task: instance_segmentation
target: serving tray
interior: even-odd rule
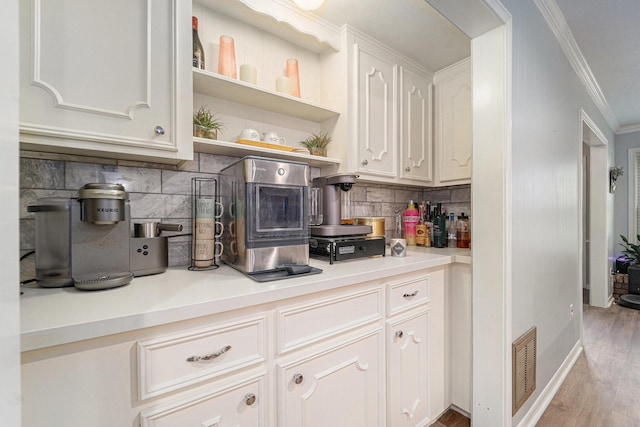
[[[273,144],[260,141],[247,140],[243,139],[238,139],[236,142],[240,144],[273,149],[284,151],[292,152],[294,149],[291,147],[285,145]]]

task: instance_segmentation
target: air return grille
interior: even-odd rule
[[[512,354],[513,374],[512,379],[513,385],[512,396],[513,394],[512,411],[514,415],[522,405],[533,392],[536,388],[536,327],[534,326],[512,344],[513,356]]]

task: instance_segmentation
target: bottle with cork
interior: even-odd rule
[[[426,246],[427,231],[427,227],[425,223],[425,207],[426,209],[425,201],[422,201],[420,205],[418,206],[419,218],[418,224],[416,226],[416,246]]]

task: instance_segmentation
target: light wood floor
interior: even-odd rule
[[[598,308],[585,305],[583,321],[583,343],[584,349],[556,395],[538,423],[536,427],[640,427],[640,311],[614,305],[607,309]],[[470,425],[469,419],[450,409],[432,425],[438,427],[466,427]]]
[[[614,305],[608,309],[584,306],[583,331],[583,342],[584,350],[537,425],[539,427],[597,427],[601,426],[612,427],[640,426],[640,311]]]

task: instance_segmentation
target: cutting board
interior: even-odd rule
[[[268,143],[260,141],[257,141],[240,139],[235,142],[240,144],[253,146],[258,147],[274,149],[284,151],[292,152],[293,148],[285,145],[281,145]]]

